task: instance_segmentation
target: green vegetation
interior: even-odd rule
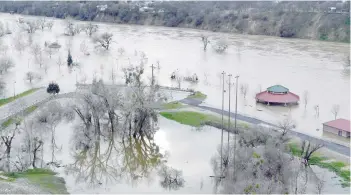
[[[49,169],[45,169],[37,168],[35,169],[30,169],[24,172],[19,172],[3,173],[4,176],[8,177],[13,181],[18,178],[23,178],[27,179],[32,183],[38,185],[43,189],[49,191],[50,193],[57,194],[68,194],[65,184],[63,179],[55,176],[57,174]]]
[[[8,98],[2,99],[0,99],[0,106],[2,106],[15,100],[19,98],[23,97],[32,93],[38,90],[40,88],[34,88],[29,90],[28,90],[13,97],[13,96]]]
[[[168,119],[173,120],[185,125],[189,125],[195,127],[199,127],[203,126],[207,124],[214,124],[211,126],[216,126],[216,127],[221,125],[221,118],[210,114],[206,114],[192,111],[182,111],[178,112],[160,112],[160,115]],[[242,128],[249,128],[249,125],[245,123],[239,122],[237,122],[237,125]],[[224,123],[225,128],[228,128],[228,123],[226,119]],[[232,122],[231,124],[232,128],[234,125]]]
[[[173,102],[171,102],[163,104],[162,107],[165,109],[178,109],[184,107],[184,105],[177,101]]]
[[[204,94],[198,91],[196,92],[195,93],[188,96],[188,98],[200,99],[203,100],[207,98],[207,95]]]
[[[261,156],[255,152],[253,154],[254,159],[255,158],[260,158]]]
[[[19,117],[11,117],[1,124],[2,127],[5,128],[9,127],[12,124],[14,124],[18,122],[21,122],[23,119]],[[33,106],[27,107],[24,112],[25,116],[26,115],[31,113],[38,108],[38,106],[34,105]]]
[[[312,154],[312,156],[309,161],[310,166],[311,165],[315,165],[329,170],[336,173],[339,176],[343,179],[342,185],[343,187],[347,187],[350,186],[350,169],[346,170],[343,168],[348,167],[348,165],[346,165],[342,162],[337,161],[327,162],[328,158],[320,156],[317,154]],[[290,150],[294,156],[300,156],[302,151],[296,143],[290,143],[289,146]]]

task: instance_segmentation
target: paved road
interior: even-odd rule
[[[333,142],[314,137],[294,131],[289,131],[289,134],[292,135],[296,136],[303,140],[306,140],[319,141],[324,143],[325,147],[331,150],[336,152],[350,157],[350,148],[346,146]],[[222,110],[216,108],[205,106],[199,105],[203,102],[200,100],[190,98],[186,98],[180,101],[180,102],[206,110],[214,112],[220,114],[222,114]],[[277,128],[278,128],[278,126],[258,119],[238,114],[237,115],[237,119],[243,121],[256,125],[262,124],[271,126]],[[231,112],[231,118],[235,118],[235,113]],[[229,112],[228,111],[224,111],[224,115],[228,116]]]
[[[42,101],[50,97],[51,96],[47,93],[45,88],[42,88],[28,95],[11,102],[0,107],[0,121],[4,120],[5,119],[9,116],[19,112],[30,106]]]

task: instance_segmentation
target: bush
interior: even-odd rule
[[[59,85],[56,83],[50,83],[48,87],[47,88],[47,93],[54,94],[54,95],[59,93],[60,91]]]

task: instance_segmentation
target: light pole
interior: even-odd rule
[[[239,75],[237,75],[236,77],[235,75],[236,81],[236,91],[235,106],[235,114],[234,129],[234,147],[233,162],[234,169],[233,170],[233,178],[236,178],[234,177],[235,169],[235,158],[236,142],[236,137],[238,133],[237,128],[237,101],[238,87],[239,83],[238,82]]]
[[[224,117],[223,119],[224,111],[224,81],[225,73],[223,70],[222,75],[222,80],[223,78],[222,87],[222,124],[221,139],[221,148],[220,157],[221,161],[220,159],[221,177],[222,175],[222,170],[223,170],[222,168],[223,164],[222,160],[223,160],[222,156],[223,152],[223,139],[224,123]]]
[[[228,112],[229,110],[228,115],[228,130],[227,145],[228,143],[227,148],[227,162],[228,160],[227,164],[229,161],[229,136],[230,138],[229,134],[230,128],[231,122],[230,124],[231,116],[231,106],[230,108],[231,104],[231,80],[232,74],[230,74],[228,75],[229,79],[228,86],[228,90],[229,100],[228,98],[229,103],[228,108],[229,108]]]
[[[155,67],[152,63],[152,66],[150,66],[152,69],[152,78],[151,83],[153,87],[154,84],[154,69]]]

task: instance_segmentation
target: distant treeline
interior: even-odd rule
[[[8,1],[4,2],[0,2],[0,11],[2,12],[62,18],[70,16],[76,19],[86,21],[96,21],[129,24],[150,25],[193,28],[214,31],[287,37],[291,37],[346,42],[350,42],[350,18],[349,14],[350,6],[350,1],[340,2],[335,1],[329,2],[260,2],[256,1],[250,2],[246,1],[240,2],[236,1],[232,2],[183,2],[161,2],[157,1],[143,2],[122,1],[116,2],[108,2],[104,1],[96,2],[86,1],[64,2],[42,2],[38,1],[34,2],[27,2]]]

